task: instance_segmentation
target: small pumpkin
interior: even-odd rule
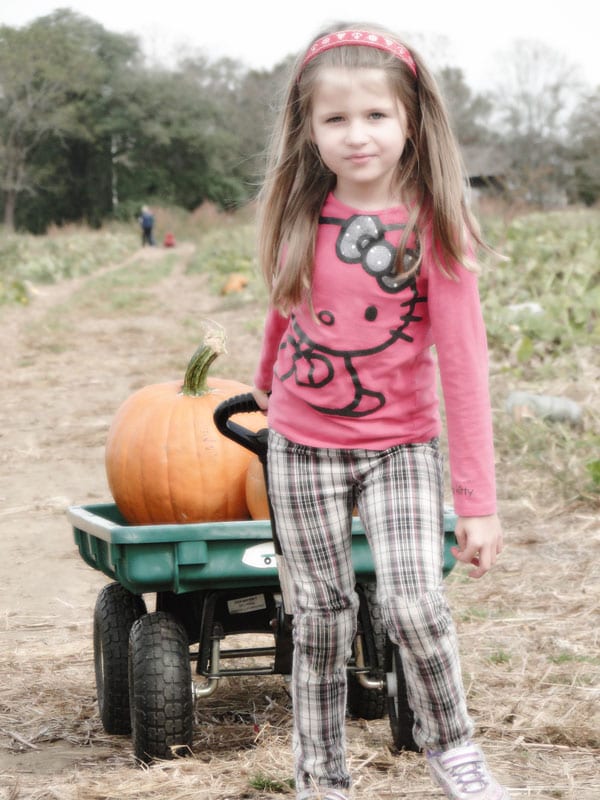
[[[185,523],[247,519],[249,515],[245,494],[246,471],[253,454],[221,434],[214,425],[213,411],[224,399],[250,391],[249,386],[241,382],[208,376],[210,365],[225,348],[223,332],[217,331],[206,335],[190,361],[184,379],[146,386],[133,394],[119,408],[110,427],[105,450],[105,464],[109,488],[120,511],[130,523],[141,524]],[[255,432],[264,426],[264,416],[257,412],[243,415],[239,422]]]
[[[260,520],[269,519],[270,515],[265,482],[264,477],[264,472],[262,464],[257,456],[253,455],[249,463],[246,475],[246,483],[245,487],[246,497],[246,502],[252,519]]]
[[[248,285],[249,281],[248,276],[241,273],[232,273],[223,286],[221,290],[221,295],[227,295],[240,292]]]
[[[270,519],[270,512],[264,475],[264,469],[257,455],[253,455],[248,466],[246,476],[246,502],[251,518],[257,520],[261,520]],[[356,507],[353,510],[353,516],[358,516],[358,511]]]

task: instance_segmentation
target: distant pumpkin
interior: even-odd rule
[[[118,410],[109,430],[105,453],[106,474],[112,495],[120,511],[129,522],[138,524],[186,523],[248,519],[245,484],[248,465],[252,457],[251,452],[221,434],[214,425],[213,414],[215,407],[229,397],[248,392],[250,387],[238,381],[208,377],[209,367],[224,349],[224,337],[207,336],[190,361],[184,379],[146,386],[129,397]],[[257,412],[243,415],[243,425],[254,431],[264,427],[264,415]]]
[[[249,280],[247,276],[241,273],[232,273],[228,278],[221,290],[221,295],[226,295],[242,291],[248,284]]]

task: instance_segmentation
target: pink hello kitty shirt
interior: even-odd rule
[[[422,241],[423,259],[418,274],[407,280],[393,274],[394,253],[409,212],[404,207],[365,212],[343,205],[331,193],[322,209],[316,247],[312,292],[314,314],[304,302],[286,318],[272,308],[267,315],[262,351],[255,377],[256,388],[271,392],[268,414],[268,426],[292,441],[314,447],[380,450],[399,444],[426,442],[441,434],[441,423],[437,385],[437,369],[440,375],[445,407],[454,509],[460,516],[481,516],[496,513],[493,436],[488,381],[487,339],[480,306],[476,274],[456,264],[456,281],[444,275],[434,261],[429,241]]]

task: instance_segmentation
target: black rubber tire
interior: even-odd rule
[[[95,605],[93,631],[95,676],[99,714],[105,731],[112,735],[128,735],[131,731],[128,678],[128,645],[131,626],[140,617],[146,613],[146,608],[143,598],[133,594],[118,583],[112,583],[103,587],[99,594]]]
[[[420,749],[413,738],[414,714],[408,702],[407,687],[399,647],[387,639],[385,659],[387,680],[387,697],[388,713],[393,743],[398,750],[405,750],[419,753]]]
[[[364,617],[360,620],[360,626],[363,632],[363,645],[368,663],[374,667],[368,672],[371,679],[384,681],[385,677],[384,667],[385,663],[386,631],[381,610],[376,598],[376,584],[365,584],[361,587],[367,607],[358,612]],[[382,718],[385,714],[386,706],[386,696],[384,691],[366,688],[361,685],[357,677],[350,670],[348,678],[347,711],[350,717],[371,720]]]
[[[193,726],[193,699],[188,637],[184,628],[174,617],[165,612],[153,612],[137,620],[131,628],[129,644],[129,687],[132,735],[134,754],[140,761],[148,763],[155,758],[168,759],[191,753]]]

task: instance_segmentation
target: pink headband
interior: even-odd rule
[[[417,76],[417,69],[414,59],[406,47],[388,36],[362,30],[344,30],[325,35],[312,44],[302,62],[300,69],[300,74],[307,64],[316,56],[325,51],[342,46],[356,45],[373,47],[390,53],[406,63],[415,77]]]

